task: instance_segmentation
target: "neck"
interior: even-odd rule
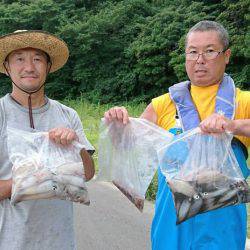
[[[42,89],[36,93],[32,94],[31,93],[31,98],[32,108],[38,108],[42,106],[46,103],[44,92],[44,89]],[[29,94],[28,94],[24,92],[15,91],[13,90],[11,94],[11,97],[15,99],[15,101],[19,103],[21,105],[27,108],[28,108],[28,100]]]
[[[220,81],[209,84],[208,82],[208,84],[204,84],[203,82],[203,84],[195,83],[191,82],[191,85],[199,87],[207,87],[217,85],[218,85],[222,82],[220,79]]]

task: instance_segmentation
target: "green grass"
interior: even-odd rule
[[[105,111],[107,111],[113,104],[103,105],[92,104],[82,99],[78,99],[76,100],[64,100],[64,104],[73,108],[77,111],[80,117],[83,124],[84,130],[87,137],[92,144],[96,149],[96,151],[93,157],[96,165],[96,169],[98,170],[97,156],[98,154],[98,140],[100,120],[103,116]],[[146,107],[145,103],[138,104],[128,103],[121,103],[121,105],[127,107],[129,113],[131,117],[138,117]],[[149,200],[155,200],[155,197],[157,189],[157,177],[156,174],[150,185],[146,194],[146,198]],[[248,236],[250,239],[250,220],[248,220]],[[248,203],[248,213],[250,217],[250,206]],[[250,165],[250,159],[248,159],[248,165]],[[250,151],[249,154],[250,156]],[[249,183],[250,185],[250,180]]]

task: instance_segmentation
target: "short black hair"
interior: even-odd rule
[[[190,34],[190,33],[195,32],[199,32],[199,31],[203,32],[208,31],[215,31],[217,32],[223,46],[225,50],[228,49],[229,45],[229,36],[227,31],[221,24],[214,21],[204,20],[205,21],[201,21],[194,25],[189,31],[186,36],[185,45],[186,47],[187,45],[188,38]]]

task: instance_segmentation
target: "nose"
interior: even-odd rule
[[[204,64],[205,62],[203,53],[199,53],[198,56],[197,61],[196,59],[196,63],[200,64]]]
[[[28,72],[34,72],[35,70],[35,65],[33,61],[34,60],[28,59],[30,60],[26,60],[25,65],[25,71]]]

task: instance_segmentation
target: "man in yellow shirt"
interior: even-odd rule
[[[242,91],[235,86],[232,78],[225,73],[226,66],[229,62],[231,52],[229,48],[229,41],[228,34],[222,25],[212,21],[201,21],[191,28],[186,37],[186,70],[190,81],[183,82],[170,87],[168,93],[153,99],[140,117],[150,121],[171,132],[176,133],[176,125],[180,124],[182,132],[199,126],[206,133],[221,133],[230,130],[238,139],[233,140],[232,147],[245,179],[250,174],[246,164],[247,152],[246,148],[250,145],[250,114],[250,92]],[[247,214],[245,204],[222,208],[198,215],[176,226],[176,215],[172,196],[163,174],[158,169],[158,189],[156,201],[155,215],[153,220],[151,232],[152,249],[159,250],[167,249],[174,250],[204,249],[215,250],[241,250],[245,248]],[[104,114],[106,121],[119,120],[125,124],[129,122],[129,116],[127,110],[123,107],[113,107]]]

